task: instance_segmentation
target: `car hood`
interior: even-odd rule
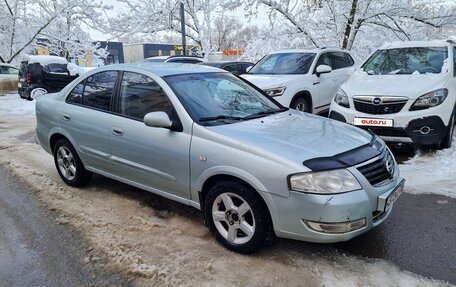
[[[350,97],[359,95],[382,96],[405,96],[410,99],[414,99],[426,93],[445,87],[446,74],[427,74],[405,75],[369,75],[362,71],[359,70],[353,74],[348,81],[344,83],[341,87]]]
[[[239,146],[246,147],[259,153],[283,157],[290,161],[300,164],[304,161],[316,158],[333,156],[356,148],[369,143],[372,139],[372,135],[365,131],[344,123],[313,115],[293,110],[274,115],[262,118],[231,124],[206,127],[214,132],[221,134],[235,140]]]
[[[292,74],[290,75],[282,75],[260,74],[243,74],[242,77],[253,84],[261,89],[278,88],[276,87],[285,86],[289,82],[295,81],[299,79],[302,79],[304,75],[301,74],[297,75]]]

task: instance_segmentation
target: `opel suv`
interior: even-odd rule
[[[388,44],[374,52],[346,83],[339,88],[331,104],[330,117],[371,131],[382,137],[386,141],[400,143],[412,143],[419,146],[431,146],[441,148],[447,148],[451,146],[454,131],[456,99],[456,47],[453,41],[429,41],[427,42],[404,42]]]

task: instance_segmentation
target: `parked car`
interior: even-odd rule
[[[200,64],[214,67],[229,71],[230,72],[236,75],[238,75],[245,74],[247,69],[252,67],[256,64],[250,62],[238,61],[212,61],[210,62],[206,62],[200,63]]]
[[[369,129],[389,142],[412,143],[419,145],[433,145],[443,149],[451,146],[454,130],[456,107],[456,44],[451,41],[428,41],[426,42],[404,42],[388,44],[374,52],[353,75],[349,80],[340,87],[331,105],[330,117],[365,129]]]
[[[263,90],[270,96],[273,97],[284,106],[303,111],[317,114],[326,113],[329,109],[330,103],[338,87],[349,78],[350,72],[354,71],[355,62],[350,53],[346,50],[334,48],[320,48],[309,50],[288,50],[271,53],[262,59],[246,74],[241,76]]]
[[[156,56],[148,58],[147,58],[141,62],[158,63],[178,63],[193,64],[197,64],[206,62],[207,60],[201,57],[197,56]]]
[[[191,206],[203,211],[206,221],[218,241],[231,250],[247,253],[256,251],[276,236],[315,242],[334,242],[348,240],[367,231],[383,222],[391,212],[393,204],[402,191],[404,182],[392,154],[381,139],[369,132],[329,119],[285,108],[256,87],[226,71],[201,65],[151,64],[140,63],[107,66],[94,70],[70,84],[58,93],[39,98],[36,105],[37,137],[42,147],[54,156],[55,166],[63,181],[72,187],[86,184],[94,172]]]
[[[78,77],[78,74],[74,75],[71,74],[68,68],[68,63],[65,58],[54,56],[28,56],[27,59],[21,62],[19,73],[19,77],[18,92],[21,98],[29,100],[33,100],[42,95],[49,93],[58,92],[74,79]]]
[[[18,79],[19,69],[11,65],[3,63],[1,63],[0,66],[0,95],[3,94],[16,93],[17,91]]]
[[[144,62],[158,63],[162,63],[168,58],[170,57],[168,56],[153,56],[155,57],[151,57],[144,59]]]

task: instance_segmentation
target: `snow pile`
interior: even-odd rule
[[[66,64],[68,63],[66,59],[61,57],[56,56],[32,55],[26,55],[25,60],[26,60],[30,63],[38,63],[42,66],[45,66],[51,64]]]
[[[17,115],[35,115],[35,101],[30,101],[19,98],[21,97],[17,94],[10,95],[0,96],[0,114]]]
[[[456,198],[456,189],[454,188],[456,185],[456,137],[453,137],[453,144],[451,148],[433,152],[421,152],[400,166],[401,175],[407,180],[405,191],[414,194],[437,194],[446,196]]]

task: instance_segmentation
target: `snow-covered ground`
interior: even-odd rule
[[[169,208],[170,202],[157,197],[147,197],[146,193],[139,194],[137,190],[104,178],[95,178],[89,187],[78,189],[65,186],[56,173],[52,157],[33,142],[34,114],[34,102],[25,101],[16,96],[0,97],[0,163],[24,182],[57,215],[56,224],[70,224],[82,234],[90,246],[84,262],[132,277],[137,286],[316,286],[450,286],[444,282],[433,280],[402,270],[390,262],[380,259],[371,259],[331,252],[320,252],[304,247],[297,249],[286,244],[276,244],[273,248],[252,256],[245,256],[228,251],[216,242],[200,218],[192,213]],[[447,157],[456,158],[456,153],[452,150],[417,156],[405,165],[409,170],[405,172],[410,184],[413,178],[421,179],[426,173],[426,162],[431,162],[434,168]]]
[[[456,199],[456,133],[453,139],[453,143],[451,148],[432,152],[419,152],[411,159],[400,165],[401,175],[407,180],[406,185],[406,192],[417,194],[438,194],[451,197]]]
[[[35,101],[30,101],[19,98],[21,97],[17,94],[10,94],[8,95],[0,96],[0,113],[6,115],[35,115]]]

